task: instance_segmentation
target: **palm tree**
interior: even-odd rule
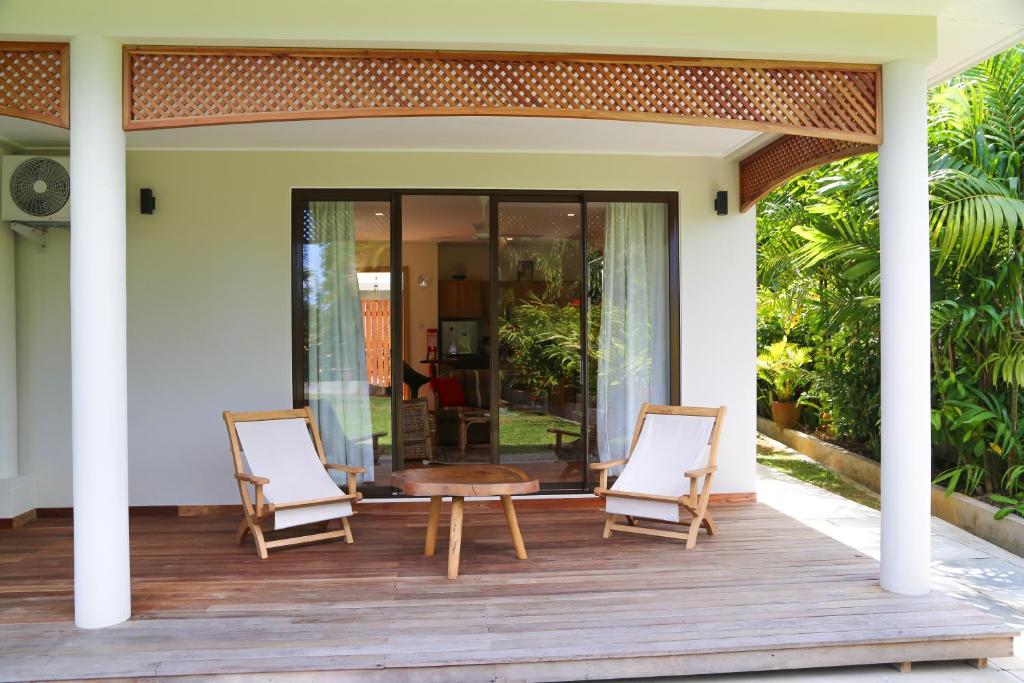
[[[1019,504],[1024,488],[1020,465],[1024,435],[1017,412],[1024,378],[1024,222],[1024,45],[1018,45],[931,91],[929,129],[933,315],[934,425],[941,480],[953,489],[1011,495]],[[879,274],[877,156],[872,154],[831,164],[796,179],[769,196],[759,208],[759,283],[780,294],[798,285],[810,292],[806,325],[817,346],[815,370],[818,380],[815,392],[833,415],[838,433],[877,445],[877,410],[863,410],[878,403],[877,351]]]

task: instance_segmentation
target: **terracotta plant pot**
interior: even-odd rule
[[[771,410],[773,421],[780,427],[784,429],[791,429],[799,422],[801,415],[801,407],[794,402],[785,402],[773,401],[771,405]]]

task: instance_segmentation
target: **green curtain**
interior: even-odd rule
[[[319,426],[326,456],[329,462],[365,467],[364,481],[373,481],[373,459],[369,394],[362,312],[356,269],[355,211],[353,202],[315,201],[309,203],[309,216],[312,239],[308,247],[309,290],[306,294],[308,307],[308,396]],[[332,473],[339,482],[344,482],[344,474]]]

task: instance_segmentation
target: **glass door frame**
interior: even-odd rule
[[[499,203],[578,203],[581,208],[580,269],[581,379],[584,395],[581,405],[581,432],[583,444],[583,487],[567,487],[558,483],[542,484],[541,493],[583,493],[593,490],[589,467],[590,454],[589,431],[589,351],[588,347],[589,301],[586,290],[589,277],[587,230],[589,203],[617,202],[660,203],[667,206],[669,301],[669,394],[671,404],[678,405],[680,401],[680,290],[679,193],[672,191],[608,191],[469,189],[370,189],[292,188],[291,270],[292,296],[292,380],[293,408],[304,407],[302,285],[303,246],[302,217],[304,206],[311,201],[389,202],[390,208],[390,273],[403,273],[402,236],[402,200],[404,196],[421,195],[484,196],[488,198],[489,226],[489,287],[488,291],[490,348],[490,405],[494,407],[490,424],[490,453],[492,463],[498,463],[500,456],[498,407],[500,403],[500,382],[498,330],[499,280]],[[404,382],[402,361],[405,344],[402,315],[391,314],[391,411],[392,471],[402,469],[404,464],[401,414]],[[363,487],[367,497],[392,497],[398,495],[390,484]],[[392,287],[390,291],[391,312],[404,310],[403,287]]]

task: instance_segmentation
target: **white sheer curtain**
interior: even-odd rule
[[[603,461],[623,458],[627,453],[640,406],[644,402],[663,404],[669,401],[668,319],[668,272],[667,205],[658,203],[612,203],[607,204],[604,248],[603,283],[598,355],[596,422],[599,458]]]
[[[309,232],[313,238],[307,247],[306,268],[308,315],[308,397],[319,426],[326,457],[329,462],[368,468],[363,480],[373,481],[373,460],[369,392],[362,313],[356,269],[355,212],[353,202],[315,201],[309,204]],[[345,482],[344,474],[331,472],[338,483]]]

